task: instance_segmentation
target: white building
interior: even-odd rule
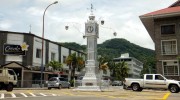
[[[41,78],[41,70],[40,72],[41,61],[42,55],[41,57],[42,51],[42,38],[30,33],[11,32],[7,31],[0,31],[0,67],[6,67],[14,69],[18,76],[18,80],[20,81],[19,86],[24,87],[29,87],[32,85],[34,80],[40,80]],[[76,53],[78,57],[79,56],[85,58],[85,53],[65,47],[56,42],[50,40],[44,39],[43,58],[43,67],[51,61],[57,61],[63,64],[63,71],[60,72],[56,71],[57,72],[52,71],[47,68],[43,71],[43,80],[48,80],[48,78],[54,75],[61,74],[62,77],[66,77],[67,78],[69,74],[69,67],[65,63],[66,58],[73,53]],[[25,43],[28,45],[27,51],[23,51],[22,48],[22,44]],[[74,74],[78,74],[77,72]]]
[[[129,72],[129,77],[132,78],[139,78],[140,76],[141,71],[143,68],[143,63],[135,58],[133,57],[129,57],[129,53],[124,53],[126,54],[121,54],[121,57],[117,58],[115,58],[112,60],[116,63],[125,61],[128,65],[129,70],[128,74]]]

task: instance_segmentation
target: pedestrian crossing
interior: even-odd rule
[[[50,94],[46,93],[48,94],[44,93],[10,93],[6,92],[8,93],[0,93],[0,99],[13,98],[21,98],[25,97],[23,98],[32,97],[38,97],[51,96],[59,96],[56,94]]]

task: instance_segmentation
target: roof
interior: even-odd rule
[[[30,68],[26,67],[19,63],[14,61],[10,62],[6,64],[0,66],[0,68],[2,67],[13,68],[17,68],[15,67],[19,68],[17,67],[22,67],[28,70],[30,70]],[[7,66],[12,64],[17,64],[12,66],[14,67],[11,67]]]
[[[158,10],[153,12],[148,13],[140,16],[140,19],[143,24],[151,37],[154,42],[155,42],[155,32],[154,34],[155,29],[154,24],[155,24],[154,20],[155,21],[154,19],[169,18],[175,17],[179,17],[180,15],[180,0],[177,1],[168,7],[163,9]]]
[[[180,11],[180,0],[177,1],[168,7],[160,10],[155,11],[145,14],[139,17],[155,16],[160,15],[174,14],[179,13]]]
[[[142,15],[142,17],[149,16],[154,16],[159,15],[170,14],[179,13],[180,11],[180,6],[176,6],[178,7],[172,7],[159,10],[152,12]]]

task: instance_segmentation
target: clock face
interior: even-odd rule
[[[87,32],[89,33],[93,32],[94,29],[93,26],[87,26]]]

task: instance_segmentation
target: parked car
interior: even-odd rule
[[[122,81],[113,81],[112,84],[112,86],[122,86]]]
[[[61,89],[62,88],[70,88],[71,86],[67,79],[60,77],[52,77],[52,79],[51,77],[47,83],[48,85],[48,89],[55,88]]]
[[[125,78],[124,85],[124,89],[129,87],[132,88],[133,91],[141,91],[146,88],[155,89],[167,89],[171,92],[174,93],[178,93],[180,90],[180,81],[166,79],[165,77],[160,74],[144,74],[144,78],[142,79],[135,79]]]

